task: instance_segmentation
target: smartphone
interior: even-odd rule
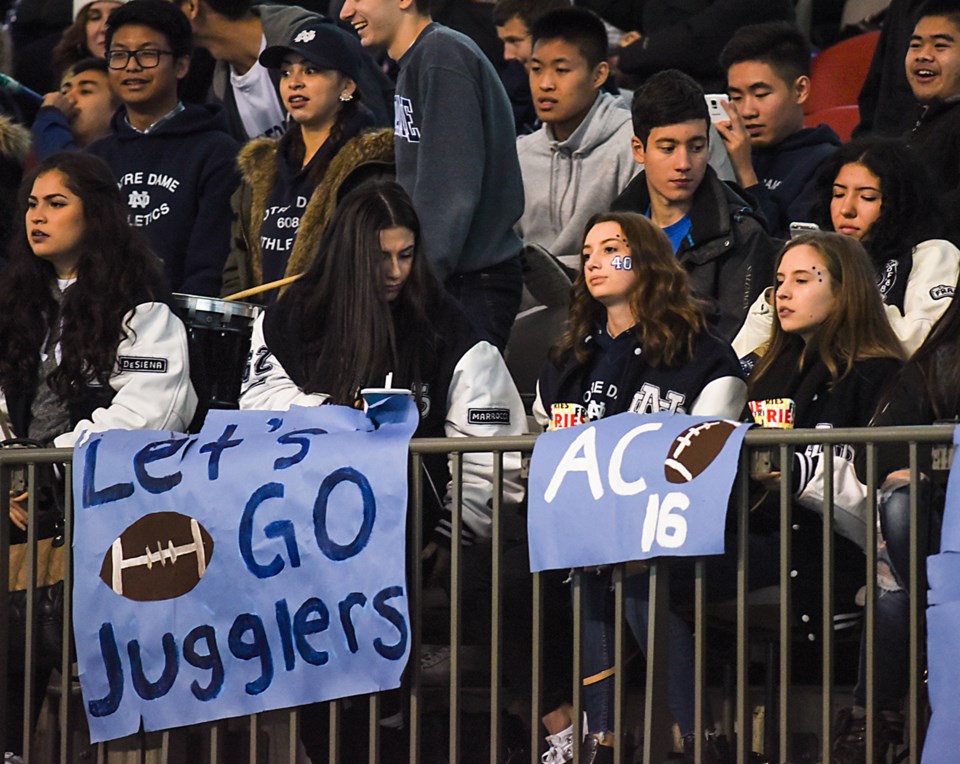
[[[807,233],[816,232],[821,230],[817,224],[810,222],[795,221],[790,223],[789,230],[791,239]]]
[[[730,118],[721,104],[730,102],[729,96],[725,94],[706,94],[705,97],[711,121],[713,123],[728,121]]]

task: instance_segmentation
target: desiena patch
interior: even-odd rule
[[[162,358],[131,356],[117,356],[118,371],[127,372],[166,373],[168,368],[168,362],[166,358]]]

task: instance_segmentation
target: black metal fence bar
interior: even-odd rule
[[[502,744],[502,713],[503,705],[502,668],[503,628],[501,624],[503,596],[503,452],[493,452],[493,478],[494,490],[492,499],[491,576],[490,676],[490,763],[495,764],[500,760]]]
[[[832,690],[834,678],[834,581],[835,577],[834,556],[834,522],[833,479],[834,454],[831,446],[824,449],[824,486],[823,517],[821,542],[823,551],[824,565],[822,585],[822,620],[821,624],[822,658],[821,756],[824,764],[829,764],[832,760],[832,745],[833,697]]]
[[[927,513],[922,505],[919,447],[952,440],[953,425],[855,430],[777,431],[752,430],[746,437],[746,448],[779,448],[782,465],[781,485],[790,485],[793,448],[822,443],[825,462],[823,551],[825,562],[833,559],[836,548],[833,532],[832,470],[833,444],[866,444],[868,486],[878,487],[877,444],[896,442],[910,443],[909,552],[909,682],[904,735],[910,761],[919,762],[926,720],[923,705],[923,663],[925,570]],[[491,577],[489,762],[504,761],[505,740],[501,717],[506,698],[503,656],[505,640],[504,599],[507,582],[504,566],[503,452],[532,450],[535,436],[519,438],[415,440],[411,446],[411,498],[414,508],[423,505],[422,456],[431,453],[453,453],[454,509],[462,504],[462,454],[492,451],[494,481]],[[81,724],[68,701],[75,688],[70,647],[71,622],[73,509],[70,451],[53,449],[0,450],[0,503],[9,504],[12,465],[26,465],[28,483],[37,484],[38,465],[64,463],[66,565],[57,742],[47,747],[60,762],[74,761],[73,728]],[[750,660],[749,575],[749,497],[747,491],[748,460],[742,459],[734,506],[737,516],[736,633],[733,712],[736,760],[745,761],[751,749],[752,717],[748,682]],[[644,762],[659,761],[663,754],[667,671],[664,627],[669,599],[669,564],[656,560],[650,567],[650,616],[643,721]],[[790,604],[792,499],[785,489],[780,500],[780,561],[778,690],[774,706],[765,708],[764,725],[777,731],[777,760],[789,761],[794,718],[790,639],[793,609]],[[877,613],[877,491],[868,491],[865,561],[866,577],[865,631],[867,671],[867,761],[880,754],[879,717],[874,678],[882,666],[875,652]],[[450,621],[451,658],[448,759],[460,762],[463,745],[461,590],[465,563],[458,543],[451,544]],[[411,659],[405,686],[409,760],[421,760],[423,697],[420,675],[422,578],[419,562],[412,555],[408,571]],[[544,633],[544,578],[532,575],[532,636],[530,687],[530,763],[539,762],[544,683],[543,660],[558,658],[543,645],[552,635]],[[823,625],[820,761],[830,762],[836,665],[833,625],[835,572],[832,563],[825,564],[822,586]],[[624,601],[627,570],[616,565],[612,574],[616,628],[614,634],[614,760],[621,763],[627,756],[622,736],[632,716],[628,713]],[[696,653],[695,761],[704,760],[707,613],[704,561],[696,562],[694,625]],[[23,667],[28,677],[39,664],[36,619],[38,605],[37,496],[31,492],[28,502],[27,554],[25,558],[27,626]],[[582,574],[576,571],[573,586],[574,636],[574,746],[579,750],[582,727]],[[344,762],[343,701],[329,703],[328,761]],[[366,758],[370,763],[382,761],[379,695],[366,700],[368,713]],[[247,719],[247,759],[252,763],[266,760],[265,720],[255,714]],[[23,687],[25,761],[39,761],[30,709],[38,699],[29,680]],[[10,666],[9,596],[0,597],[0,674],[8,675]],[[176,731],[138,736],[143,745],[158,745],[162,762],[176,760],[180,750]],[[227,760],[227,724],[213,723],[205,737],[211,763]],[[287,715],[287,761],[296,763],[301,724],[296,709]],[[417,549],[423,536],[422,515],[414,510],[410,519],[411,549]],[[0,559],[10,557],[10,528],[0,522]],[[0,750],[5,750],[8,709],[0,702]],[[97,762],[108,762],[114,757],[108,744],[95,747]],[[459,511],[453,511],[453,538],[458,539],[463,531]]]
[[[791,666],[791,639],[782,637],[791,633],[792,626],[791,587],[792,570],[791,539],[793,526],[792,519],[792,503],[789,488],[792,484],[791,466],[793,450],[785,443],[780,445],[780,463],[782,467],[780,483],[780,616],[779,626],[780,642],[778,719],[779,725],[779,762],[789,762],[789,741]]]
[[[749,459],[741,458],[739,468],[736,505],[737,515],[737,579],[736,654],[736,663],[735,674],[736,693],[734,717],[736,721],[735,757],[737,762],[747,761],[752,741],[752,716],[750,708],[748,686],[749,652],[748,630],[749,624],[747,603],[748,583],[749,547],[748,529],[750,513],[748,484],[749,472]]]

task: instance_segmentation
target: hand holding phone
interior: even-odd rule
[[[707,104],[711,122],[714,123],[729,121],[730,118],[724,109],[722,104],[730,102],[729,95],[722,94],[706,94],[705,99]]]

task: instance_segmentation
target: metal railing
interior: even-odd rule
[[[24,762],[114,761],[161,762],[306,762],[298,742],[304,725],[326,727],[325,751],[328,762],[496,762],[540,761],[543,733],[545,661],[571,661],[575,758],[579,755],[583,708],[581,672],[582,571],[572,574],[572,655],[557,655],[555,634],[545,630],[545,595],[551,583],[545,574],[518,574],[506,562],[508,524],[522,524],[522,513],[503,505],[503,452],[531,453],[536,437],[420,439],[411,442],[410,493],[412,508],[423,507],[422,460],[427,454],[452,453],[453,507],[460,506],[463,453],[493,452],[492,536],[489,546],[474,547],[469,555],[489,555],[486,670],[465,664],[464,621],[483,609],[479,600],[463,601],[465,550],[455,543],[451,546],[447,612],[424,599],[425,583],[418,552],[424,531],[421,511],[409,512],[409,581],[411,656],[401,693],[403,700],[399,716],[388,713],[383,695],[346,699],[314,707],[155,733],[142,733],[121,743],[84,744],[85,721],[78,702],[71,652],[72,451],[51,449],[0,449],[0,498],[10,494],[12,468],[26,465],[28,484],[35,485],[40,465],[62,464],[65,487],[63,635],[59,665],[66,667],[50,692],[59,698],[54,741],[35,732],[32,709],[39,699],[33,681],[22,682]],[[923,670],[925,566],[924,519],[919,505],[920,455],[927,447],[952,442],[953,426],[852,430],[750,430],[743,449],[779,449],[780,463],[789,466],[793,449],[811,444],[854,444],[865,449],[867,486],[878,487],[877,446],[883,443],[907,443],[910,469],[909,675],[904,742],[910,762],[919,762],[926,722]],[[673,743],[666,707],[665,615],[669,606],[669,560],[654,560],[649,566],[649,630],[644,690],[631,692],[631,681],[640,670],[626,671],[628,642],[624,620],[624,565],[615,566],[612,575],[615,609],[614,759],[628,762],[624,736],[632,719],[641,730],[642,762],[660,762]],[[753,628],[748,581],[750,508],[748,492],[749,459],[742,457],[730,512],[734,514],[736,569],[735,618],[727,628],[734,648],[724,730],[732,741],[734,761],[745,763],[754,744],[750,677]],[[792,498],[781,490],[778,629],[761,637],[774,659],[764,705],[769,742],[765,760],[785,762],[795,755],[790,749],[798,700],[792,671],[794,615],[790,603]],[[24,662],[11,661],[8,582],[0,588],[0,676],[5,677],[5,693],[0,698],[0,752],[6,750],[8,719],[14,710],[5,699],[19,674],[31,678],[40,668],[37,637],[37,496],[32,491],[28,502],[26,620]],[[865,559],[866,599],[864,614],[867,651],[867,761],[876,761],[878,714],[874,697],[877,576],[877,491],[869,490]],[[827,563],[823,577],[818,760],[830,762],[835,703],[845,690],[835,684],[836,643],[833,628],[833,564]],[[696,718],[696,762],[703,761],[705,700],[708,689],[708,632],[713,607],[706,594],[707,563],[702,558],[695,563],[695,590],[690,617],[695,637]],[[443,687],[425,683],[421,666],[425,615],[435,618],[446,618],[450,648],[449,673]],[[516,610],[516,590],[529,587],[529,619],[518,629],[505,614],[505,602]],[[403,719],[401,756],[384,746],[384,715]],[[504,721],[507,707],[528,731],[520,736],[526,750],[507,749]],[[0,559],[10,559],[10,523],[0,521]],[[823,523],[824,560],[832,561],[835,541],[831,523]],[[826,447],[825,494],[831,496],[833,449]],[[365,735],[357,735],[356,715],[366,707]],[[519,551],[524,541],[514,533],[509,540],[511,554]],[[462,518],[453,512],[453,538],[461,534]],[[832,499],[824,508],[824,517],[833,518]],[[790,470],[785,467],[781,480],[789,486]]]

